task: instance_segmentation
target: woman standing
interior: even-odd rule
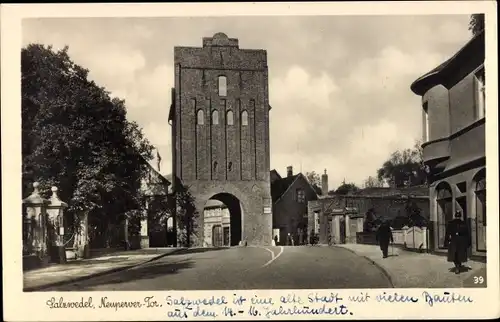
[[[449,222],[446,228],[445,244],[448,248],[448,262],[453,262],[455,266],[455,274],[459,274],[463,263],[467,262],[468,258],[467,251],[471,244],[469,232],[467,225],[463,220],[462,215],[460,211],[456,211],[454,219]]]

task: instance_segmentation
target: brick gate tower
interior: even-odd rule
[[[213,37],[203,38],[203,47],[174,47],[175,73],[175,86],[172,90],[172,104],[169,116],[172,132],[173,187],[174,191],[181,185],[189,190],[193,198],[198,213],[195,226],[197,237],[193,242],[198,246],[202,246],[204,238],[203,209],[208,199],[215,199],[224,203],[229,209],[231,218],[231,245],[237,245],[243,242],[249,245],[270,245],[272,238],[272,206],[270,185],[269,111],[267,54],[265,50],[239,49],[238,39],[229,38],[223,33],[217,33]]]

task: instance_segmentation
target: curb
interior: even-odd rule
[[[115,273],[123,271],[146,264],[159,259],[176,253],[186,249],[187,248],[179,248],[169,253],[161,254],[145,261],[130,265],[128,265],[103,271],[88,275],[78,277],[67,280],[55,282],[43,285],[31,287],[23,288],[23,292],[34,292],[43,290],[48,288],[61,286],[64,285],[79,282],[93,278]]]
[[[393,280],[391,276],[387,270],[383,267],[370,258],[364,255],[362,255],[358,253],[353,250],[346,247],[339,246],[335,246],[333,247],[344,249],[360,257],[362,257],[366,259],[370,262],[375,266],[381,270],[383,274],[387,277],[392,288],[396,288],[393,282]]]

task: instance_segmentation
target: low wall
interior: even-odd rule
[[[429,242],[428,244],[429,237],[429,233],[428,235],[429,230],[425,227],[419,228],[421,227],[414,227],[407,228],[407,229],[403,228],[404,244],[405,248],[412,250],[425,251],[429,251]]]
[[[357,232],[356,235],[356,243],[360,244],[375,245],[377,244],[375,232]]]
[[[400,230],[393,230],[392,232],[394,241],[394,245],[399,246],[407,250],[424,252],[428,252],[430,250],[429,243],[429,230],[425,227],[404,227]],[[377,244],[375,232],[358,232],[356,235],[356,242],[359,244],[375,245]]]

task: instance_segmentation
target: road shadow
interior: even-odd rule
[[[184,255],[201,253],[217,251],[226,250],[231,248],[229,247],[213,247],[207,248],[209,247],[205,248],[198,248],[184,249],[176,252],[175,255]]]
[[[189,260],[172,263],[166,263],[158,262],[158,263],[141,266],[135,268],[122,271],[121,272],[102,276],[58,288],[63,291],[70,291],[83,290],[94,287],[106,285],[120,284],[125,283],[156,278],[156,277],[179,273],[179,271],[192,268],[194,267],[194,262]]]
[[[459,273],[462,273],[467,272],[471,270],[472,270],[472,268],[468,266],[461,266],[459,269]],[[450,269],[449,267],[449,272],[454,273],[455,273],[455,267],[451,267]]]

